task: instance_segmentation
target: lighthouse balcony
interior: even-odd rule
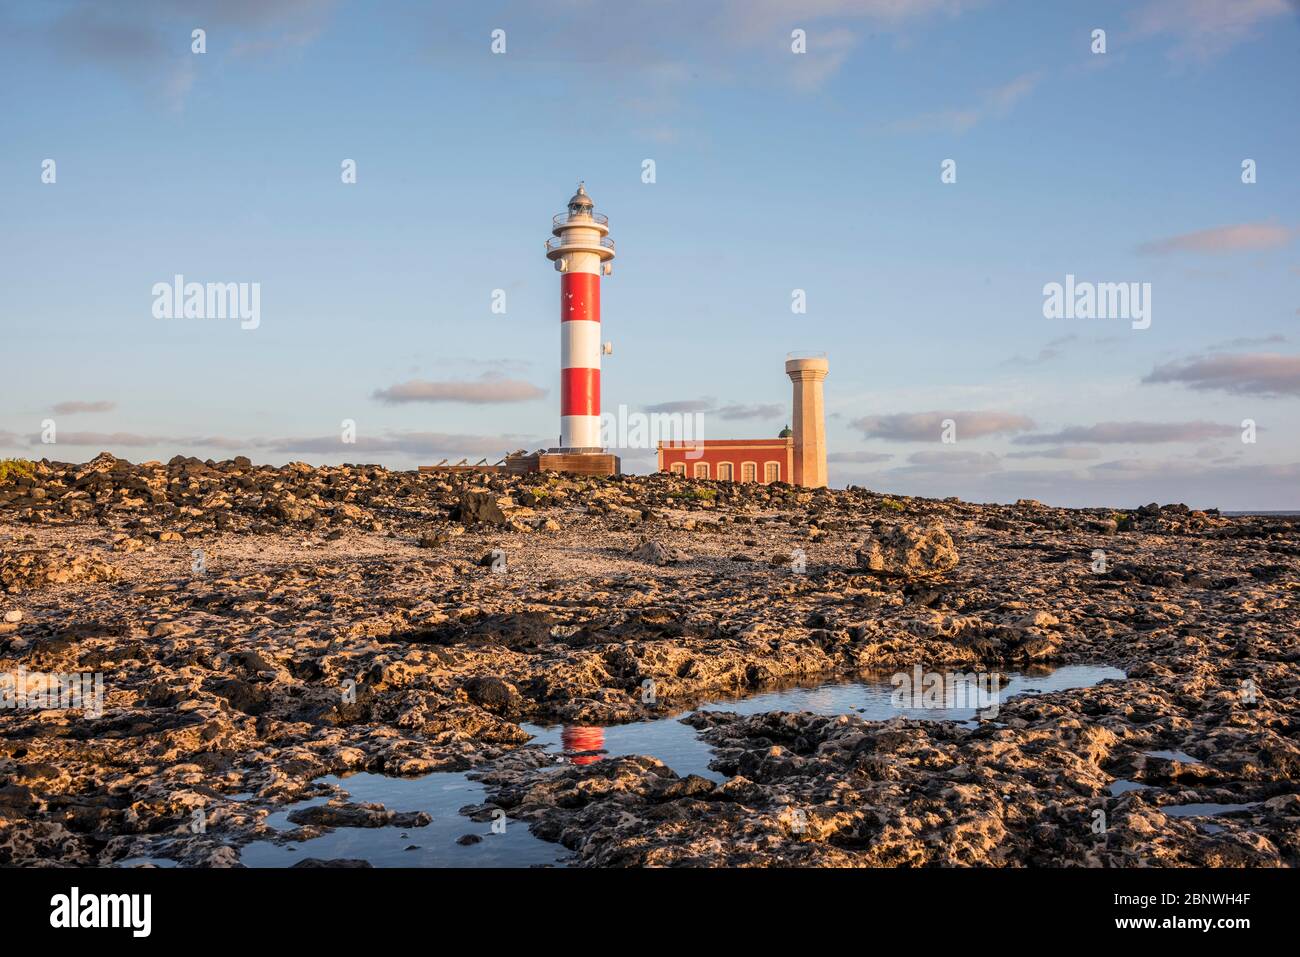
[[[615,253],[615,242],[607,236],[601,238],[597,241],[591,238],[582,238],[570,235],[562,235],[547,240],[545,246],[548,257],[553,258],[568,252],[590,252],[598,254],[602,260],[614,258]]]
[[[608,217],[603,214],[595,213],[583,213],[575,214],[566,212],[553,215],[553,232],[558,232],[562,228],[569,225],[593,226],[604,232],[608,232]]]

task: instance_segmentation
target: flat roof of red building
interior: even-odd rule
[[[661,449],[727,447],[749,447],[782,448],[793,444],[793,438],[760,438],[756,439],[708,439],[695,441],[681,440],[660,441],[657,446]]]

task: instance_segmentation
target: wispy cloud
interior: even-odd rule
[[[802,25],[827,19],[868,20],[877,28],[899,27],[906,23],[942,15],[954,17],[972,8],[984,5],[984,0],[729,0],[723,20],[731,22],[740,36],[750,42],[769,36],[779,28]]]
[[[1101,454],[1099,449],[1086,446],[1058,446],[1049,448],[1010,452],[1006,454],[1004,458],[1015,459],[1047,459],[1077,461],[1085,461],[1099,458]]]
[[[724,420],[766,419],[771,420],[780,418],[786,414],[786,406],[779,404],[744,404],[738,403],[720,404],[713,396],[665,402],[645,406],[645,412],[654,414],[708,413]]]
[[[866,464],[883,462],[892,459],[893,455],[889,453],[881,453],[860,450],[856,451],[832,452],[827,455],[828,463],[845,463]]]
[[[412,403],[453,403],[486,404],[524,402],[544,397],[547,391],[525,381],[505,377],[501,373],[486,372],[477,380],[449,380],[445,381],[411,380],[376,390],[371,396],[389,405]]]
[[[1041,433],[1018,436],[1012,439],[1012,443],[1024,445],[1074,443],[1098,443],[1102,444],[1191,442],[1238,435],[1240,430],[1235,426],[1203,421],[1179,422],[1152,422],[1131,421],[1127,422],[1104,422],[1089,426],[1072,426],[1053,433]]]
[[[1287,336],[1280,334],[1273,334],[1268,336],[1258,337],[1240,337],[1207,346],[1207,351],[1215,352],[1264,345],[1272,345],[1283,344],[1289,341]]]
[[[729,404],[713,410],[713,414],[724,420],[764,419],[771,420],[776,419],[786,414],[786,406],[779,404]]]
[[[1146,383],[1180,383],[1198,391],[1221,391],[1233,394],[1272,397],[1300,395],[1300,355],[1284,355],[1268,353],[1254,353],[1190,358],[1158,365],[1142,381]]]
[[[398,455],[433,458],[471,456],[488,456],[494,460],[518,448],[533,449],[545,444],[545,440],[536,436],[517,434],[488,435],[435,432],[386,430],[374,435],[357,435],[354,442],[344,442],[340,433],[306,436],[236,438],[212,435],[185,436],[128,432],[59,431],[55,444],[44,445],[39,434],[24,436],[0,431],[0,444],[6,444],[6,437],[12,437],[15,447],[20,441],[28,447],[42,449],[51,454],[62,448],[120,451],[125,449],[196,450],[207,450],[254,455],[311,455],[355,461],[360,454],[379,456]]]
[[[1038,85],[1043,77],[1040,71],[1021,75],[1007,83],[985,91],[976,102],[963,108],[949,109],[928,113],[892,124],[891,129],[896,132],[941,132],[959,135],[988,120],[1006,117],[1019,102],[1027,97]]]
[[[1219,254],[1281,247],[1291,242],[1295,234],[1293,230],[1279,225],[1266,223],[1245,223],[1222,226],[1173,236],[1138,245],[1136,252],[1142,255],[1163,255],[1188,252],[1210,254]]]
[[[84,413],[96,413],[110,411],[117,407],[115,402],[105,400],[89,401],[79,401],[75,400],[57,403],[51,408],[55,414],[70,415]]]
[[[1132,15],[1133,32],[1136,37],[1164,35],[1174,38],[1174,45],[1170,51],[1171,58],[1205,60],[1220,55],[1238,44],[1260,35],[1269,21],[1296,12],[1295,5],[1284,0],[1149,0]]]
[[[1154,500],[1186,502],[1194,507],[1253,508],[1300,508],[1300,463],[1215,465],[1188,457],[1169,459],[1141,458],[1111,460],[1083,468],[1019,469],[995,468],[980,469],[977,461],[962,468],[912,465],[871,475],[873,486],[904,493],[940,497],[955,494],[972,501],[1014,501],[1019,498],[1035,498],[1052,504],[1072,506],[1134,506]]]
[[[649,405],[645,407],[645,411],[649,413],[671,414],[701,412],[713,409],[716,405],[716,400],[712,398],[698,398],[700,399],[677,400]]]
[[[590,2],[537,3],[518,6],[512,19],[516,30],[527,31],[528,42],[510,55],[559,66],[560,70],[600,75],[605,83],[615,82],[614,98],[630,111],[662,113],[679,103],[690,84],[702,81],[780,83],[799,92],[815,92],[841,70],[865,37],[883,32],[896,33],[941,16],[955,17],[970,8],[984,5],[985,0],[728,0],[724,3],[700,4],[694,0],[658,0],[651,4],[610,5],[595,17]],[[438,57],[464,55],[460,36],[451,31],[432,42]],[[806,30],[807,51],[795,56],[790,49],[792,29]],[[576,46],[572,37],[580,34],[584,41]]]
[[[1008,366],[1030,366],[1044,363],[1063,355],[1062,346],[1078,340],[1079,336],[1071,334],[1051,340],[1033,356],[1016,355],[1006,360],[1001,364]]]
[[[911,467],[927,470],[939,470],[947,472],[972,473],[980,474],[1001,469],[1001,462],[999,456],[990,452],[951,449],[943,451],[926,451],[914,453],[907,458],[908,466],[893,471],[905,472]]]
[[[37,33],[57,54],[74,63],[104,69],[138,88],[159,94],[171,109],[181,110],[197,76],[196,55],[191,52],[191,31],[200,27],[208,33],[207,56],[219,57],[226,52],[239,57],[308,45],[324,30],[337,0],[134,0],[130,3],[110,4],[78,0],[68,5],[50,7],[58,12],[37,28]]]
[[[808,38],[807,53],[791,57],[790,82],[796,91],[808,93],[817,91],[840,70],[857,44],[857,37],[850,30],[840,28],[814,31]]]
[[[996,411],[933,411],[920,413],[907,413],[861,417],[850,422],[850,426],[861,431],[868,438],[877,438],[893,441],[938,441],[942,438],[945,420],[951,419],[955,423],[957,439],[1021,432],[1034,428],[1033,420],[1021,415]]]
[[[357,436],[355,443],[343,444],[338,434],[321,436],[292,437],[258,440],[257,447],[275,453],[333,455],[357,451],[372,454],[398,453],[416,456],[437,457],[486,456],[495,459],[519,448],[532,450],[546,441],[537,437],[516,434],[488,435],[406,431],[399,432],[389,431],[376,436]]]
[[[52,449],[60,446],[93,447],[101,449],[166,447],[177,448],[206,448],[239,451],[249,448],[251,443],[246,440],[220,436],[186,436],[147,434],[130,432],[68,431],[61,430],[56,433],[57,442],[47,446],[42,443],[40,432],[27,436],[27,445]]]

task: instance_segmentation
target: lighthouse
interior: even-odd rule
[[[560,274],[560,347],[561,371],[560,447],[551,452],[568,455],[601,453],[600,428],[600,368],[601,346],[600,281],[602,275],[611,275],[615,246],[609,235],[608,217],[596,212],[592,200],[581,183],[567,205],[567,210],[553,217],[552,228],[553,238],[546,241],[546,255]]]
[[[600,276],[611,275],[615,246],[609,235],[608,217],[596,212],[593,202],[581,182],[566,209],[552,218],[552,237],[545,242],[546,255],[560,274],[560,355],[561,383],[559,447],[527,453],[522,450],[509,454],[500,466],[510,474],[553,471],[607,476],[620,474],[621,459],[601,447],[601,355],[613,351],[601,342]]]

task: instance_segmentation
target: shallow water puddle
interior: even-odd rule
[[[330,776],[320,780],[345,788],[354,803],[381,803],[392,811],[426,811],[434,820],[425,827],[340,827],[309,840],[284,844],[258,840],[241,849],[241,862],[248,867],[290,867],[304,858],[365,860],[377,867],[521,867],[554,864],[567,853],[562,847],[533,837],[525,824],[508,820],[503,833],[493,833],[491,823],[477,823],[459,814],[459,808],[486,801],[485,788],[461,772],[437,772],[417,778],[398,778],[362,772],[345,777]],[[282,831],[296,828],[287,818],[291,811],[329,802],[327,797],[320,797],[283,807],[267,816],[265,824]],[[481,837],[479,842],[462,846],[456,841],[466,834]]]
[[[538,866],[560,864],[567,852],[560,846],[536,839],[522,822],[507,820],[504,833],[493,833],[490,823],[476,823],[458,813],[461,807],[485,802],[485,788],[460,772],[438,772],[418,778],[396,778],[366,773],[321,779],[344,788],[354,803],[377,802],[394,811],[426,811],[434,820],[426,827],[337,828],[311,840],[282,844],[262,840],[243,847],[240,860],[249,867],[287,867],[304,858],[365,860],[375,866],[416,867]],[[611,756],[642,754],[656,757],[681,776],[694,773],[719,783],[726,778],[707,767],[715,754],[693,729],[678,720],[689,712],[677,712],[658,719],[617,726],[523,726],[560,764],[590,764]],[[826,715],[855,714],[872,721],[901,717],[974,723],[975,708],[895,708],[892,702],[895,687],[886,680],[832,680],[767,692],[740,699],[718,698],[695,710],[724,710],[748,715],[772,711],[809,711]],[[1111,666],[1066,666],[1045,674],[1001,673],[1001,702],[1013,696],[1089,687],[1107,679],[1124,679],[1125,673]],[[266,825],[281,830],[294,829],[288,818],[290,811],[328,802],[324,796],[279,809],[268,816]],[[469,833],[483,840],[464,846],[456,840]]]
[[[1108,785],[1109,793],[1113,796],[1118,796],[1131,791],[1147,789],[1150,786],[1125,779],[1116,779]]]
[[[679,775],[696,774],[719,783],[726,778],[707,767],[714,756],[713,749],[699,737],[695,729],[680,722],[686,711],[660,719],[619,726],[552,726],[522,725],[546,750],[562,752],[562,760],[584,765],[608,756],[640,754],[656,757]],[[703,704],[694,710],[721,710],[747,715],[775,711],[808,711],[826,715],[855,714],[870,721],[897,718],[975,723],[976,708],[898,708],[893,705],[894,686],[887,681],[835,680],[812,685],[783,689],[734,700],[721,698]],[[1014,695],[1044,693],[1092,686],[1108,679],[1124,679],[1124,672],[1114,667],[1083,665],[1062,667],[1048,674],[1029,676],[1012,672],[1002,672],[1000,700],[1004,702]]]
[[[179,862],[171,859],[158,857],[134,857],[115,862],[112,866],[122,868],[150,867],[167,868],[174,868],[179,866]]]
[[[1144,756],[1155,758],[1191,765],[1199,765],[1203,763],[1200,760],[1179,750],[1157,750],[1143,752]]]
[[[1194,803],[1182,805],[1165,805],[1158,808],[1165,815],[1173,817],[1194,817],[1223,815],[1256,807],[1261,802],[1251,802],[1236,804],[1201,803]]]
[[[1237,804],[1197,803],[1182,805],[1168,805],[1157,808],[1164,814],[1171,817],[1184,818],[1212,817],[1230,814],[1256,807],[1261,802],[1252,802]],[[1197,821],[1195,825],[1208,834],[1217,834],[1225,831],[1224,827],[1211,821]]]

